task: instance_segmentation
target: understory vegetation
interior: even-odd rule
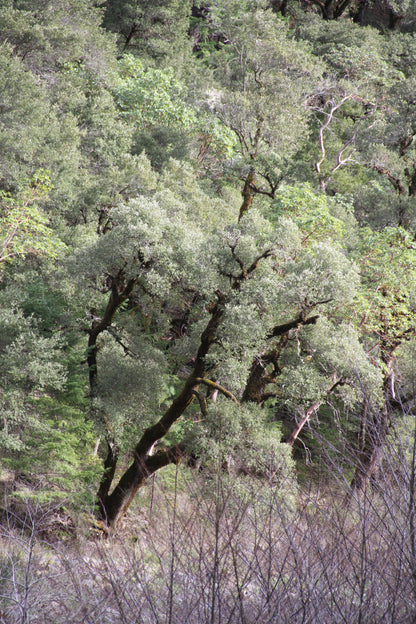
[[[415,466],[416,254],[416,7],[413,0],[58,0],[0,0],[0,623],[256,623],[276,622],[413,623],[416,618]]]
[[[184,467],[169,467],[163,475],[156,475],[143,489],[138,504],[133,503],[126,524],[113,536],[102,540],[84,516],[77,516],[76,527],[52,506],[47,507],[25,500],[24,515],[18,517],[10,510],[1,532],[1,622],[64,623],[94,622],[153,623],[210,623],[349,622],[413,622],[415,617],[414,512],[411,496],[414,465],[408,461],[413,449],[403,445],[400,450],[383,454],[384,473],[375,492],[360,502],[345,507],[343,484],[322,474],[309,490],[291,483],[292,499],[265,482],[260,486],[247,479],[237,485],[220,470],[210,483]]]

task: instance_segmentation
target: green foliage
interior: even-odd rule
[[[3,190],[12,191],[19,187],[22,179],[27,180],[41,167],[46,167],[45,156],[50,154],[51,135],[57,123],[56,117],[52,107],[48,101],[46,93],[35,76],[26,70],[21,60],[13,55],[13,51],[10,43],[2,43],[0,47],[0,80],[2,87],[0,98],[0,106],[2,121],[0,128],[0,148],[2,155],[0,166],[0,185]],[[37,102],[35,107],[32,102]]]
[[[10,469],[14,469],[26,475],[39,488],[36,497],[39,501],[62,499],[68,504],[84,507],[92,504],[95,485],[102,472],[101,461],[92,453],[96,440],[96,434],[91,423],[86,420],[83,406],[68,403],[65,393],[54,397],[45,396],[26,406],[24,419],[21,425],[23,431],[20,435],[19,446],[11,447],[7,444],[3,463]]]
[[[122,118],[135,128],[135,135],[133,149],[136,154],[144,150],[157,170],[171,158],[185,158],[191,150],[198,163],[205,164],[214,157],[221,160],[232,155],[235,142],[230,131],[219,123],[210,113],[198,111],[190,102],[189,90],[184,82],[176,77],[174,67],[166,67],[158,69],[150,67],[145,68],[141,61],[130,54],[125,54],[119,62],[119,77],[117,85],[113,89],[114,97]]]
[[[293,187],[282,187],[279,191],[271,206],[271,216],[273,220],[282,216],[287,216],[294,222],[299,229],[302,236],[303,245],[330,239],[333,245],[340,244],[345,237],[346,225],[341,219],[331,213],[331,206],[327,196],[317,194],[307,185]]]
[[[337,21],[325,22],[316,18],[308,21],[300,20],[298,36],[311,42],[313,50],[329,67],[327,78],[328,84],[332,84],[334,89],[348,88],[353,89],[359,88],[363,97],[367,97],[383,85],[390,84],[400,77],[400,73],[389,61],[389,40],[378,31],[370,27],[364,28],[350,21]]]
[[[144,128],[156,125],[165,125],[180,128],[185,131],[195,123],[195,112],[184,103],[185,88],[175,76],[173,68],[166,68],[162,70],[150,68],[145,69],[140,60],[130,55],[124,55],[120,62],[120,76],[119,83],[114,92],[115,99],[125,120],[132,122],[139,128]]]
[[[111,38],[100,27],[103,12],[90,0],[53,0],[37,1],[19,0],[15,3],[4,0],[0,5],[1,41],[7,41],[13,48],[15,55],[23,60],[25,66],[35,74],[40,76],[53,84],[52,76],[65,64],[81,60],[98,75],[105,73],[109,62],[114,62],[114,50]]]
[[[169,292],[172,284],[186,275],[190,285],[196,286],[204,268],[196,264],[193,259],[198,256],[198,248],[202,242],[202,233],[191,223],[185,221],[183,207],[176,201],[177,213],[168,213],[165,201],[171,198],[166,194],[159,194],[151,200],[145,197],[139,197],[125,205],[120,205],[111,212],[112,228],[104,237],[99,237],[78,251],[76,262],[81,280],[95,275],[99,281],[105,280],[105,275],[116,275],[122,269],[127,278],[139,280],[151,294],[162,297]]]
[[[414,241],[407,231],[402,228],[392,228],[385,228],[380,232],[375,232],[366,227],[361,230],[361,245],[358,259],[363,282],[363,287],[357,295],[357,299],[353,312],[357,322],[369,333],[375,332],[379,336],[384,338],[392,347],[407,334],[411,336],[415,329],[415,309],[416,249]]]
[[[153,423],[157,414],[164,404],[172,398],[171,380],[165,354],[145,336],[137,332],[127,333],[128,322],[123,319],[123,331],[116,328],[112,333],[101,340],[99,346],[99,373],[98,398],[93,401],[93,412],[97,414],[95,425],[98,431],[104,433],[103,423],[100,418],[105,413],[111,420],[112,432],[123,452],[129,452],[132,440],[140,436],[146,427]]]
[[[62,214],[80,194],[80,188],[86,185],[85,176],[79,176],[79,168],[89,171],[98,164],[94,153],[94,164],[86,167],[85,156],[90,160],[91,150],[84,138],[102,134],[101,128],[106,128],[105,115],[109,112],[102,106],[94,129],[91,133],[85,118],[80,109],[89,103],[86,75],[94,76],[96,84],[105,85],[116,65],[111,41],[99,26],[101,11],[94,9],[88,0],[63,0],[62,2],[16,3],[4,3],[0,9],[1,39],[0,54],[0,76],[2,84],[2,118],[4,125],[0,130],[0,145],[3,156],[0,171],[1,185],[7,190],[14,189],[41,168],[49,170],[53,186],[50,199],[56,211]],[[113,132],[117,128],[114,103]],[[104,141],[109,144],[108,133]]]
[[[291,459],[286,446],[280,442],[280,431],[268,429],[265,420],[265,411],[252,404],[241,406],[220,399],[217,404],[211,407],[206,418],[201,422],[195,424],[192,428],[188,437],[188,443],[191,449],[195,449],[204,466],[208,467],[214,472],[224,466],[232,474],[250,474],[254,476],[265,476],[270,478],[270,482],[282,480],[289,475],[291,468]]]
[[[335,249],[327,243],[319,243],[312,246],[310,250],[298,261],[293,262],[287,266],[287,276],[285,286],[288,291],[290,301],[315,305],[328,302],[341,303],[350,301],[358,288],[359,278],[356,266],[346,259],[344,253]]]
[[[31,272],[22,265],[19,272],[6,271],[0,295],[1,411],[0,439],[3,465],[24,474],[34,486],[40,498],[71,498],[85,501],[86,491],[97,478],[98,460],[91,455],[97,435],[86,418],[87,410],[85,376],[81,367],[82,352],[77,343],[78,337],[66,327],[64,334],[60,329],[70,320],[65,300],[59,291],[53,290],[40,270]],[[74,484],[79,490],[74,497]]]
[[[306,349],[303,359],[317,367],[318,371],[326,376],[326,385],[325,392],[336,380],[342,380],[342,384],[337,389],[337,395],[348,405],[361,403],[364,399],[368,400],[374,405],[378,404],[382,397],[382,375],[380,369],[369,359],[360,335],[353,325],[345,322],[341,324],[333,324],[327,319],[322,318],[315,326],[309,328],[302,339],[302,349]]]
[[[227,45],[222,45],[210,60],[214,68],[214,73],[222,87],[211,99],[211,106],[222,122],[234,132],[238,140],[241,155],[253,158],[265,152],[277,152],[287,159],[296,149],[297,142],[302,141],[308,133],[307,126],[308,112],[304,104],[306,94],[320,74],[321,68],[318,62],[313,63],[308,49],[291,39],[284,24],[262,9],[262,4],[257,2],[245,10],[240,3],[226,1],[212,8],[212,19],[215,26],[227,40]],[[286,122],[290,116],[291,122]]]
[[[0,266],[18,257],[24,258],[27,254],[42,254],[55,259],[65,248],[63,244],[48,225],[47,216],[40,211],[36,203],[48,196],[50,188],[49,174],[40,170],[32,179],[28,185],[15,196],[5,192],[0,192]]]
[[[162,62],[166,59],[174,59],[180,62],[191,48],[187,34],[191,4],[189,0],[111,0],[106,3],[103,26],[117,34],[119,47],[123,52],[127,50],[132,52],[140,57],[153,62],[157,61]]]
[[[191,1],[112,0],[103,4],[84,0],[0,2],[0,377],[2,414],[0,441],[8,467],[43,476],[45,484],[68,495],[74,482],[83,492],[98,482],[94,450],[110,440],[127,456],[146,429],[171,407],[192,372],[207,327],[217,311],[216,335],[203,359],[207,378],[235,397],[217,396],[197,382],[192,400],[162,441],[167,444],[182,442],[210,468],[226,467],[232,475],[277,476],[291,473],[290,452],[270,423],[274,403],[299,416],[320,403],[330,427],[327,403],[336,402],[342,424],[351,409],[360,411],[368,398],[374,406],[383,404],[387,372],[397,367],[405,396],[410,395],[412,346],[416,328],[415,79],[416,45],[411,32],[384,32],[343,19],[323,21],[316,10],[296,10],[283,19],[275,3],[257,0],[217,0],[209,2],[197,24],[190,22]],[[96,384],[92,393],[85,361],[88,336],[96,357]],[[239,220],[241,181],[257,200]],[[260,376],[258,397],[245,399],[248,380],[255,369]],[[102,328],[94,345],[91,338],[97,326]],[[398,364],[387,360],[397,352]]]
[[[33,414],[32,404],[36,397],[53,390],[61,389],[65,382],[66,372],[64,366],[59,362],[61,343],[59,336],[45,337],[39,332],[35,321],[30,318],[25,318],[20,310],[16,307],[4,308],[0,309],[2,366],[1,383],[2,423],[1,434],[2,446],[11,450],[23,449],[25,445],[24,441],[25,435],[37,421],[37,414]]]

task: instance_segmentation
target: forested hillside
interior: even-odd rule
[[[415,622],[416,613],[415,467],[416,245],[416,5],[414,0],[0,0],[0,367],[1,525],[6,546],[0,553],[0,622],[33,622],[325,622]],[[46,594],[35,609],[30,601],[37,592],[30,567],[38,541],[99,540],[99,557],[73,563],[97,602],[76,592],[66,604]],[[117,555],[106,550],[120,532],[140,542],[140,558],[124,542]],[[89,588],[99,569],[110,589],[107,594]],[[42,550],[34,574],[48,575]],[[66,568],[54,559],[54,579]],[[155,494],[155,482],[166,488],[166,497]]]

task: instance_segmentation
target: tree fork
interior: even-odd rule
[[[252,364],[250,371],[244,390],[242,400],[245,401],[251,401],[260,404],[264,403],[266,396],[265,389],[267,384],[274,381],[266,371],[267,366],[276,362],[282,350],[286,345],[290,331],[304,325],[316,324],[319,315],[307,318],[303,312],[297,319],[287,323],[275,326],[271,333],[271,337],[280,337],[281,339],[278,344],[256,358]]]
[[[149,455],[144,459],[136,457],[130,466],[125,472],[111,494],[100,508],[99,517],[109,528],[115,528],[122,517],[124,516],[138,491],[144,484],[147,479],[158,470],[170,464],[178,464],[181,460],[183,456],[183,449],[180,445],[176,445],[170,448],[161,450],[154,455]]]
[[[97,369],[97,339],[100,334],[109,328],[117,311],[120,307],[129,297],[133,289],[137,282],[135,279],[130,279],[125,287],[119,293],[119,288],[123,281],[123,276],[121,271],[117,277],[112,279],[110,296],[102,318],[95,318],[92,310],[93,317],[90,328],[86,330],[89,336],[88,342],[87,361],[89,372],[90,397],[96,396],[96,389],[98,376]]]

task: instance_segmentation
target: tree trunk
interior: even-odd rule
[[[270,4],[273,12],[275,13],[279,13],[279,12],[285,17],[287,13],[287,0],[270,0]]]
[[[129,31],[125,36],[126,38],[125,43],[123,48],[123,52],[125,52],[129,46],[133,37],[137,34],[138,30],[138,26],[134,21]]]
[[[180,444],[170,448],[162,449],[155,454],[151,454],[155,443],[163,439],[173,425],[180,417],[194,400],[199,386],[205,375],[205,358],[210,348],[216,339],[219,326],[223,317],[224,311],[225,296],[218,291],[216,304],[212,307],[210,320],[202,334],[195,362],[194,369],[189,376],[180,394],[176,396],[167,410],[157,422],[146,429],[134,450],[134,460],[122,476],[111,494],[104,496],[97,511],[100,520],[111,528],[115,528],[119,521],[123,517],[139,489],[154,472],[171,463],[178,464],[184,452]]]
[[[111,528],[115,528],[127,511],[137,492],[144,484],[147,479],[155,472],[163,467],[172,463],[178,465],[183,455],[183,448],[179,445],[160,451],[154,455],[148,455],[142,461],[139,457],[135,459],[123,475],[111,495],[106,498],[100,510],[100,518]]]
[[[107,455],[104,464],[104,470],[97,494],[97,498],[99,507],[99,514],[102,516],[106,514],[105,509],[109,491],[115,475],[119,454],[119,450],[117,445],[109,440],[107,440]]]
[[[101,318],[97,316],[95,310],[91,310],[91,327],[87,330],[88,338],[87,360],[89,375],[89,394],[91,401],[91,412],[96,412],[92,402],[97,396],[98,375],[97,360],[97,341],[100,334],[109,329],[116,313],[122,304],[129,298],[137,280],[131,279],[125,284],[123,272],[122,271],[112,280],[110,294],[103,316]],[[105,425],[106,430],[105,437],[107,444],[107,455],[104,462],[104,471],[97,494],[98,505],[100,513],[103,511],[106,499],[114,477],[118,459],[118,447],[113,435],[111,424],[105,414],[98,414]]]
[[[358,456],[358,461],[353,478],[351,482],[351,494],[361,498],[363,497],[377,466],[381,451],[385,442],[388,431],[390,421],[388,405],[387,405],[370,421],[367,416],[365,443]]]
[[[240,221],[243,216],[250,208],[253,201],[254,192],[252,187],[253,187],[255,180],[255,171],[253,166],[247,175],[242,193],[243,198],[243,202],[240,208],[239,216],[238,221]]]
[[[412,197],[416,197],[416,162],[413,162],[406,170],[409,180],[409,196]]]

